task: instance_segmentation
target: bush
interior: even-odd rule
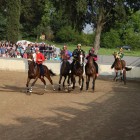
[[[61,28],[57,34],[56,33],[55,39],[56,41],[61,43],[70,42],[74,44],[80,43],[85,45],[89,45],[92,44],[94,39],[93,40],[94,35],[93,34],[89,34],[79,33],[74,30],[69,26],[64,26],[66,27]]]
[[[65,42],[73,42],[73,41],[75,38],[75,33],[73,29],[69,26],[66,26],[62,28],[59,30],[59,33],[58,31],[55,37],[55,40],[62,43]]]
[[[121,46],[122,44],[121,39],[120,41],[119,33],[117,31],[113,30],[109,31],[111,32],[107,32],[104,34],[103,35],[101,39],[101,47],[106,48],[115,48],[117,46]]]

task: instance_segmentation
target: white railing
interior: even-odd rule
[[[27,72],[28,70],[28,66],[27,59],[20,58],[22,59],[14,58],[0,58],[0,70],[16,71],[21,72]],[[99,75],[115,75],[114,70],[111,70],[111,65],[109,65],[99,64]],[[52,71],[59,75],[60,71],[60,62],[58,61],[45,61],[44,64],[45,65],[50,69],[54,70]],[[132,78],[140,78],[140,67],[137,67],[133,66],[131,71],[128,71],[127,73],[127,77]]]

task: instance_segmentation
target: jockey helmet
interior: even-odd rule
[[[121,46],[120,51],[123,51],[123,48]]]
[[[78,43],[77,48],[78,46],[81,47],[81,44],[79,44]]]
[[[91,51],[94,52],[96,50],[93,48],[91,48]]]
[[[67,49],[67,46],[65,45],[64,44],[63,49]]]

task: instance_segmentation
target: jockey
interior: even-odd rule
[[[83,53],[84,57],[85,56],[85,52],[81,49],[81,44],[78,44],[77,47],[78,48],[74,50],[72,54],[73,58],[73,61],[71,66],[73,70],[73,68],[74,64],[78,58],[79,54],[82,53]]]
[[[36,50],[36,64],[39,66],[40,70],[40,74],[42,79],[44,75],[44,71],[42,63],[45,61],[45,57],[44,56],[40,51],[38,47]]]
[[[72,67],[73,68],[75,62],[78,58],[79,54],[82,52],[85,57],[85,53],[81,48],[81,44],[78,44],[77,47],[78,48],[74,50],[72,54],[73,58]]]
[[[123,53],[123,48],[120,48],[119,52],[117,52],[116,58],[119,58],[121,60],[123,57],[124,56],[124,53]],[[111,69],[113,69],[114,66],[116,61],[114,61],[114,63],[112,64]],[[115,60],[117,60],[115,59]]]
[[[70,65],[71,63],[71,59],[72,55],[70,51],[68,50],[66,45],[64,45],[63,48],[60,53],[61,57],[61,60],[65,59],[63,60],[67,60]],[[60,69],[61,68],[62,62],[62,61],[61,61],[60,65]]]
[[[95,51],[93,47],[89,50],[88,56],[87,54],[86,58],[87,60],[89,56],[92,56],[93,57],[93,61],[96,69],[96,76],[98,77],[99,76],[98,71],[98,64],[96,62],[98,58],[96,54],[95,55]]]
[[[81,48],[81,44],[78,44],[77,47],[78,48],[74,50],[72,56],[75,58],[73,59],[77,59],[79,54],[82,52],[85,56],[85,53],[84,52]]]
[[[64,59],[68,60],[69,63],[71,63],[71,59],[72,55],[70,51],[68,50],[66,44],[64,47],[63,45],[63,50],[61,50],[61,58],[63,53],[65,55],[62,57],[65,57],[60,59]]]
[[[121,47],[118,53],[118,58],[121,60],[122,59],[124,55],[123,51],[123,47],[122,49]]]

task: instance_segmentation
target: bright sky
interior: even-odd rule
[[[83,31],[84,33],[89,34],[93,32],[93,29],[90,24],[87,24]]]

